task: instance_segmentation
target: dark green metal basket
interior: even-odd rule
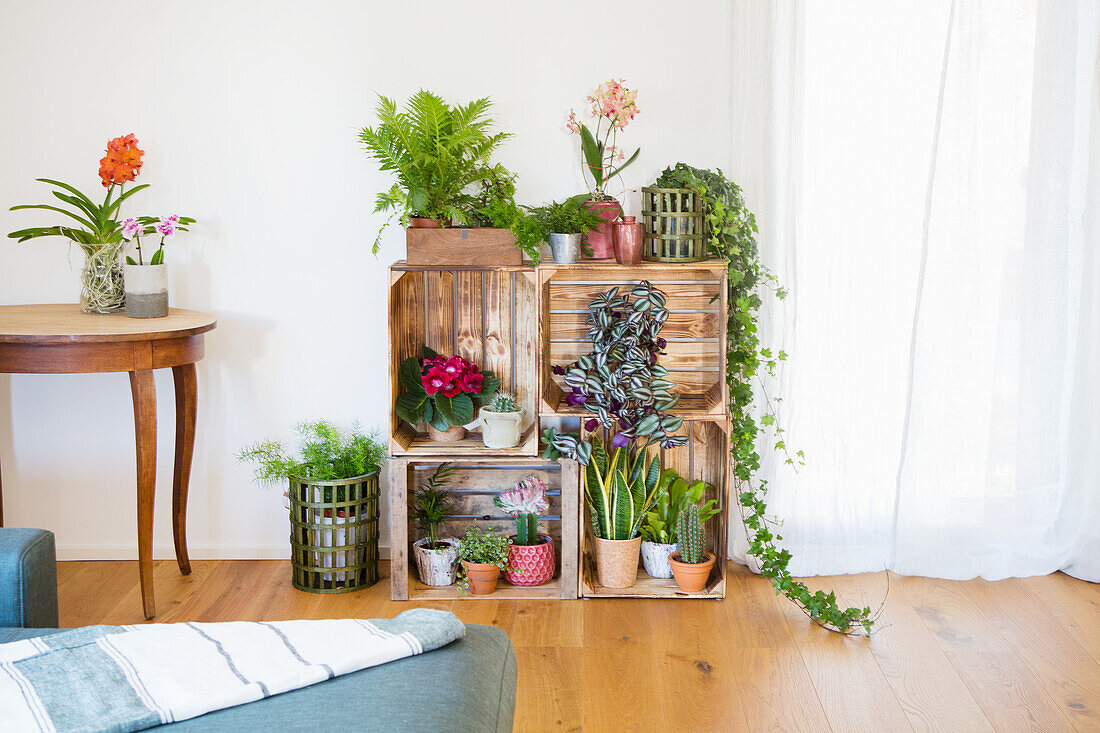
[[[315,593],[344,593],[368,587],[378,581],[379,501],[380,493],[378,475],[377,471],[369,474],[339,481],[312,481],[292,476],[289,489],[292,557],[292,583],[294,588]]]
[[[700,197],[690,189],[682,188],[670,189],[645,186],[642,190],[642,202],[644,229],[643,259],[648,261],[667,262],[694,262],[707,260],[705,218]]]

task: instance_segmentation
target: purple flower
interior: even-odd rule
[[[584,427],[587,432],[592,432],[596,430],[599,425],[598,419],[592,418],[585,422]]]
[[[611,443],[613,447],[618,448],[626,447],[630,444],[631,440],[630,438],[621,433],[617,433],[612,439]]]
[[[555,375],[564,376],[566,372],[565,368],[559,365],[552,365],[552,371]]]
[[[124,239],[128,241],[141,234],[143,229],[140,223],[139,224],[135,218],[127,218],[122,225],[122,234]]]
[[[585,404],[588,399],[586,395],[575,390],[574,392],[566,396],[566,404],[572,406]]]
[[[667,345],[666,339],[662,338],[657,338],[656,344],[659,349],[664,349]]]
[[[621,417],[618,420],[619,427],[624,430],[628,428],[629,424],[625,418]]]

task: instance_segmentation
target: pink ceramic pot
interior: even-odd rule
[[[638,265],[642,260],[642,250],[644,238],[643,225],[635,222],[635,216],[623,216],[621,220],[613,223],[613,240],[615,260],[622,265]]]
[[[549,582],[553,579],[556,567],[555,558],[555,547],[553,539],[549,536],[544,534],[538,534],[540,544],[528,546],[511,545],[509,552],[509,566],[519,572],[508,571],[504,573],[505,580],[514,585],[523,586],[532,586],[541,585]],[[513,542],[516,537],[512,535]]]
[[[589,201],[584,203],[584,207],[591,211],[595,211],[605,222],[589,232],[585,241],[592,250],[592,254],[585,259],[609,259],[614,256],[613,233],[613,222],[620,217],[622,209],[621,205],[617,200],[613,200],[595,202]]]

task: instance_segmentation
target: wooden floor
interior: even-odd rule
[[[845,638],[813,627],[797,609],[774,595],[767,582],[733,565],[726,601],[625,600],[549,601],[464,600],[440,603],[396,603],[388,600],[389,582],[339,597],[308,594],[291,589],[288,563],[273,561],[195,561],[192,576],[180,576],[173,562],[156,563],[157,622],[390,616],[415,605],[450,609],[466,622],[497,625],[507,631],[516,647],[520,666],[516,730],[657,731],[890,731],[913,730],[972,731],[1100,731],[1100,586],[1057,574],[1041,578],[956,582],[890,575],[881,631],[871,640]],[[58,564],[62,626],[142,623],[136,562],[66,562]],[[822,579],[820,587],[831,587],[847,600],[877,606],[886,590],[887,576],[880,574]]]

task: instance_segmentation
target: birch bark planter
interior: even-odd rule
[[[521,437],[521,430],[523,415],[522,411],[506,412],[493,412],[482,408],[476,421],[470,425],[479,424],[481,428],[483,444],[487,448],[495,449],[512,448],[519,445]]]
[[[556,567],[554,541],[549,535],[539,534],[539,545],[520,545],[512,544],[509,549],[509,567],[516,569],[504,573],[504,579],[513,585],[522,586],[534,586],[546,584],[553,579]],[[515,541],[515,534],[511,538]]]
[[[501,568],[494,564],[485,564],[463,561],[470,590],[473,595],[488,595],[495,591]]]
[[[167,272],[166,265],[132,265],[124,264],[125,311],[126,315],[133,318],[153,318],[166,317],[168,313]]]
[[[693,564],[680,561],[680,555],[678,551],[668,558],[678,587],[685,592],[701,592],[705,587],[716,560],[714,553],[706,552],[702,563]]]
[[[678,544],[674,543],[670,544],[657,543],[648,541],[641,541],[641,552],[644,569],[649,576],[660,579],[673,578],[673,572],[668,557],[678,551]]]
[[[427,537],[415,542],[413,546],[419,576],[422,583],[427,586],[440,587],[450,586],[455,582],[456,576],[457,553],[459,541],[453,538],[442,538],[437,542],[448,545],[446,548],[431,549],[427,547],[429,541]]]
[[[607,540],[595,537],[597,573],[600,585],[609,588],[627,588],[636,584],[641,539],[640,536],[629,540]]]

